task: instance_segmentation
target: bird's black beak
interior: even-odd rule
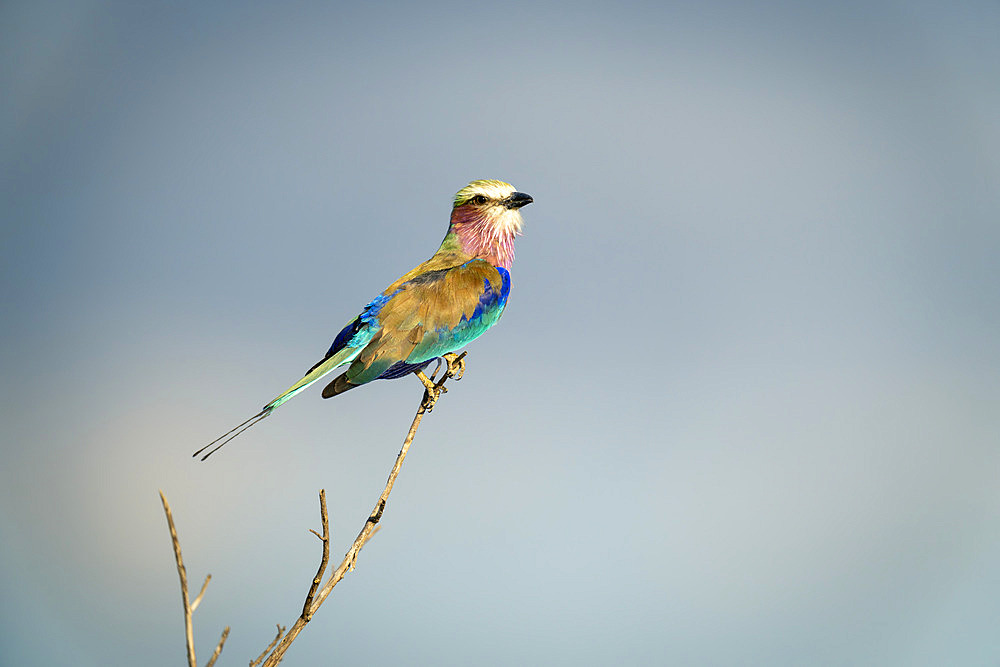
[[[533,198],[527,194],[519,192],[514,192],[502,202],[507,209],[518,209],[533,202]]]

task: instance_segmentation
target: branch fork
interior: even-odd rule
[[[189,596],[186,569],[184,565],[179,540],[169,504],[162,490],[159,493],[167,520],[173,546],[180,581],[184,611],[187,657],[189,667],[198,667],[195,652],[194,644],[192,615],[202,600],[208,584],[211,579],[211,574],[207,575],[199,593],[193,602],[189,602]],[[206,667],[213,667],[221,652],[230,632],[228,625],[224,630],[212,656],[206,664]]]

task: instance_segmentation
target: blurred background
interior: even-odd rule
[[[9,665],[183,665],[183,625],[176,569],[157,489],[171,500],[193,589],[209,571],[214,577],[194,620],[198,652],[204,663],[226,624],[233,628],[219,664],[245,664],[297,616],[320,555],[317,491],[327,490],[336,558],[349,546],[377,498],[422,393],[417,379],[379,382],[329,402],[310,389],[204,464],[189,455],[298,380],[367,301],[438,247],[454,192],[474,178],[500,178],[531,194],[504,321],[470,348],[468,371],[424,421],[373,542],[288,654],[288,664],[538,665],[996,665],[1000,660],[1000,224],[1000,4],[743,2],[685,3],[280,3],[5,2],[0,9],[0,214],[2,218],[2,469],[0,473],[0,662]]]

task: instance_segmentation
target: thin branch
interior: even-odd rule
[[[285,628],[279,624],[276,626],[278,631],[275,637],[272,641],[256,659],[249,664],[249,667],[257,667],[274,647],[281,638]]]
[[[312,605],[314,596],[317,589],[321,582],[329,561],[329,553],[330,539],[328,515],[325,494],[325,490],[320,490],[319,496],[320,498],[321,520],[323,533],[321,537],[313,530],[309,531],[318,536],[322,542],[322,556],[320,565],[305,600],[301,616],[307,622],[311,619],[314,612]]]
[[[166,516],[174,549],[176,563],[179,575],[181,588],[185,622],[187,655],[189,667],[197,667],[194,645],[192,618],[192,608],[189,602],[189,597],[186,571],[182,557],[180,544],[169,504],[162,490],[159,491]]]
[[[220,655],[231,628],[228,625],[223,631],[220,639],[210,660],[206,663],[206,667],[213,667],[216,661]]]
[[[361,530],[339,565],[330,576],[322,590],[313,598],[317,584],[315,578],[311,587],[302,613],[264,662],[264,667],[274,667],[279,664],[288,648],[332,591],[348,572],[354,568],[359,552],[372,537],[381,518],[391,491],[425,412],[430,411],[442,393],[446,391],[444,384],[450,377],[460,378],[464,368],[465,351],[460,355],[447,355],[448,369],[437,382],[433,382],[433,377],[425,383],[425,392],[382,493]],[[321,510],[324,527],[324,535],[328,538],[327,519],[325,515],[325,496],[321,491]],[[324,562],[327,558],[328,540],[324,541]],[[321,561],[321,571],[326,568]],[[421,377],[422,382],[427,378]]]
[[[199,593],[191,604],[190,607],[192,613],[196,610],[200,603],[203,597],[206,590],[207,586],[211,579],[211,574],[208,574],[206,577],[204,582]]]

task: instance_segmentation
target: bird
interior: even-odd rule
[[[430,391],[434,386],[422,372],[432,362],[440,358],[455,360],[454,352],[470,343],[496,324],[505,310],[511,285],[510,272],[514,259],[514,238],[521,234],[523,224],[520,209],[534,201],[530,195],[517,191],[511,184],[497,180],[473,180],[455,194],[448,229],[435,255],[398,278],[373,299],[336,336],[325,355],[307,371],[303,377],[250,418],[192,454],[204,460],[234,438],[271,414],[274,410],[338,368],[347,365],[347,369],[326,385],[321,396],[328,399],[378,379],[396,379],[415,373]]]

